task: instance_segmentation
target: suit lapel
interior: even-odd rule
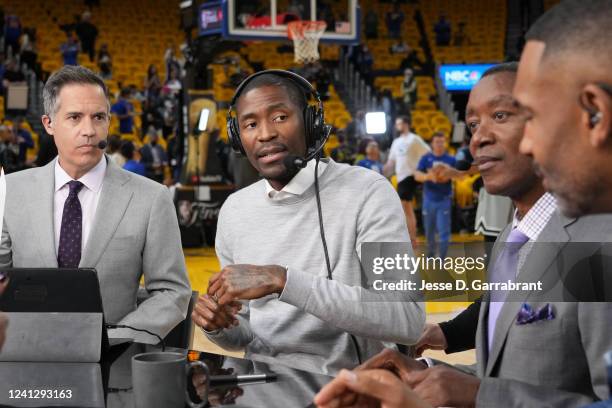
[[[488,348],[488,327],[487,322],[489,307],[489,294],[488,292],[483,295],[480,309],[476,337],[477,364],[477,368],[479,376],[483,376],[487,365],[489,351]],[[504,248],[501,243],[505,242],[511,230],[511,223],[502,230],[491,251],[491,257],[486,270],[491,270],[491,269],[497,260],[500,250]]]
[[[112,161],[105,157],[107,161],[107,169],[102,186],[102,190],[91,231],[80,262],[80,267],[95,267],[115,232],[124,215],[132,196],[133,192],[125,188],[126,183],[131,179],[129,173],[124,172]]]
[[[55,180],[54,167],[57,159],[52,161],[42,168],[35,179],[33,188],[30,194],[30,200],[26,201],[30,208],[27,213],[31,218],[32,228],[38,240],[37,248],[43,265],[53,268],[58,267],[55,249],[54,216],[54,200]]]
[[[561,216],[556,210],[548,223],[537,239],[536,244],[527,257],[524,264],[517,277],[516,282],[535,282],[539,280],[549,268],[551,264],[557,257],[562,248],[566,245],[570,238],[564,227],[570,224],[575,220]],[[527,292],[520,297],[513,297],[511,301],[505,303],[502,308],[498,317],[495,327],[495,333],[492,346],[486,366],[486,375],[490,376],[494,366],[502,351],[510,328],[514,321],[522,303],[527,300],[529,295]],[[539,243],[544,245],[537,245]]]

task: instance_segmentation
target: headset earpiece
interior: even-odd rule
[[[589,117],[590,125],[591,127],[595,127],[601,120],[603,116],[602,112],[600,111],[596,112],[589,112],[590,118]]]

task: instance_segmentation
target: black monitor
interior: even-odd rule
[[[7,312],[34,312],[85,313],[102,313],[103,309],[99,283],[96,270],[89,268],[9,268],[0,270],[1,273],[7,275],[10,280],[4,293],[0,298],[0,310]]]
[[[108,339],[104,325],[103,308],[99,282],[95,269],[61,268],[9,268],[0,270],[0,274],[8,275],[9,281],[4,293],[0,298],[0,309],[7,314],[10,322],[4,347],[0,356],[0,361],[69,362],[96,362],[100,360],[101,352],[109,347]]]

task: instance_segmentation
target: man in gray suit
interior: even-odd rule
[[[53,136],[58,149],[58,158],[45,166],[12,174],[6,177],[7,192],[5,214],[0,247],[0,267],[84,267],[95,268],[98,273],[106,322],[147,330],[163,337],[185,317],[191,292],[182,251],[177,219],[172,200],[166,187],[123,170],[106,157],[98,144],[107,138],[110,120],[108,92],[104,82],[94,73],[83,67],[65,66],[50,77],[43,90],[44,114],[41,120],[47,132]],[[156,337],[125,329],[109,332],[109,336],[130,337],[142,342],[157,343]],[[151,295],[138,306],[136,300],[140,281],[143,276],[146,289]]]
[[[557,407],[580,406],[594,400],[607,398],[607,390],[603,354],[610,346],[610,319],[612,303],[570,303],[547,301],[533,291],[507,302],[495,303],[486,295],[481,307],[476,336],[477,368],[462,367],[462,371],[443,365],[425,369],[419,363],[388,351],[382,353],[365,364],[365,368],[393,367],[404,382],[412,387],[418,396],[434,406],[477,406],[494,407],[553,406]],[[600,216],[571,219],[555,212],[556,204],[551,195],[544,192],[541,181],[532,170],[527,156],[518,154],[524,123],[511,96],[516,74],[516,66],[506,65],[484,75],[470,95],[465,121],[473,134],[470,146],[488,191],[512,197],[517,209],[517,217],[501,234],[494,249],[491,264],[494,272],[510,237],[523,232],[529,242],[523,242],[514,267],[517,273],[511,278],[518,282],[553,281],[558,284],[559,265],[578,261],[568,242],[583,241],[602,242],[612,231],[612,216]],[[321,406],[334,406],[331,400],[351,401],[346,395],[346,373],[324,390],[316,400]],[[540,310],[544,317],[525,324],[520,314],[523,302],[534,310]],[[373,381],[371,376],[362,378],[361,394],[371,395],[385,383]],[[520,174],[526,175],[522,180],[509,181]],[[353,401],[365,397],[353,395]],[[397,395],[406,393],[397,389]]]

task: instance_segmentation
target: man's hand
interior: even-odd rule
[[[222,271],[216,274],[210,279],[209,284],[208,294],[215,297],[220,305],[224,305],[238,300],[257,299],[273,293],[279,294],[283,291],[286,281],[286,268],[276,265],[268,265],[262,266],[243,264],[226,266]]]
[[[474,407],[480,384],[480,380],[475,376],[467,374],[448,366],[440,365],[428,369],[423,371],[415,371],[410,373],[403,379],[421,399],[436,407],[443,406]]]
[[[375,369],[385,369],[395,373],[403,382],[406,375],[411,372],[424,370],[428,367],[423,363],[412,358],[406,356],[392,349],[385,349],[356,368],[355,371]]]
[[[447,341],[443,332],[438,324],[426,324],[424,331],[420,338],[418,340],[415,346],[416,355],[420,357],[424,351],[429,349],[436,350],[445,350],[448,346]]]
[[[193,309],[192,316],[192,320],[206,331],[213,331],[238,325],[238,321],[235,316],[242,306],[239,302],[231,302],[226,305],[220,305],[208,295],[200,295]]]
[[[385,370],[370,370],[352,371],[342,370],[338,376],[324,387],[314,398],[314,402],[318,407],[329,408],[352,407],[413,408],[432,408],[421,400],[404,384],[396,376]]]

